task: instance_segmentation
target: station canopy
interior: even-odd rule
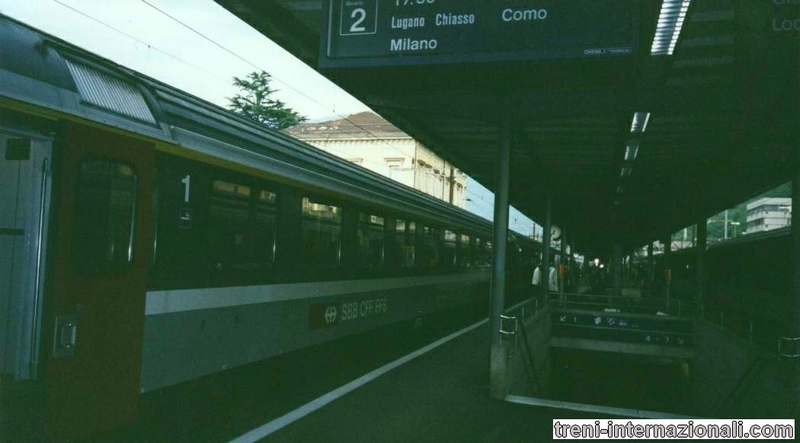
[[[513,135],[510,181],[510,203],[536,220],[543,221],[546,194],[553,195],[553,222],[575,233],[579,250],[593,253],[606,252],[615,241],[632,248],[656,240],[792,178],[798,166],[800,103],[800,2],[791,0],[586,0],[217,0],[220,4],[487,187],[494,189],[497,150],[504,125],[509,124]]]

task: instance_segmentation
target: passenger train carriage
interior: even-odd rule
[[[0,302],[0,388],[22,382],[46,387],[50,431],[56,436],[72,436],[116,426],[134,418],[140,394],[390,323],[408,320],[461,304],[487,301],[492,246],[489,222],[245,119],[0,15]],[[534,242],[515,236],[511,250],[512,284],[529,279]]]

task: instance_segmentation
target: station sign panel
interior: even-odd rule
[[[322,34],[320,65],[324,68],[415,64],[460,63],[482,61],[615,56],[632,54],[638,29],[638,8],[635,0],[338,0],[325,0],[327,28]]]

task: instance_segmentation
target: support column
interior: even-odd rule
[[[622,245],[618,243],[614,243],[613,262],[613,294],[617,296],[622,296],[622,268],[623,264],[622,257]]]
[[[562,231],[560,243],[560,255],[561,259],[559,264],[558,273],[559,289],[560,296],[562,303],[564,300],[564,295],[566,292],[565,288],[566,282],[566,271],[568,262],[567,253],[567,231],[566,227],[562,227]]]
[[[507,393],[506,378],[506,352],[501,335],[502,321],[501,316],[504,312],[506,280],[506,256],[509,216],[509,203],[508,199],[509,189],[511,133],[511,122],[505,122],[501,128],[500,143],[498,147],[495,180],[495,192],[492,275],[490,294],[490,386],[491,396],[500,399],[504,399]]]
[[[696,229],[696,293],[695,300],[698,305],[700,316],[704,313],[705,295],[705,257],[707,242],[707,219],[704,217],[697,222]]]
[[[790,401],[791,401],[789,415],[795,417],[800,416],[800,134],[796,133],[794,167],[794,175],[792,185],[791,245],[792,261],[792,290],[789,303],[790,315],[786,336],[780,339],[779,352],[783,357],[782,373],[779,375],[786,378]],[[800,39],[795,39],[795,55],[792,74],[796,80],[794,95],[795,99],[794,103],[796,107],[800,107],[798,96],[800,92],[800,49]],[[800,124],[800,115],[796,115],[795,120]]]
[[[796,170],[792,188],[792,197],[791,232],[793,273],[792,280],[793,284],[792,289],[792,295],[790,298],[790,315],[789,326],[785,339],[781,342],[782,354],[800,354],[800,165]]]
[[[649,242],[647,249],[647,258],[646,281],[646,286],[649,290],[652,286],[654,275],[654,269],[653,246],[653,242]],[[654,294],[650,294],[651,297]]]
[[[543,227],[542,246],[541,284],[541,293],[543,294],[544,302],[547,303],[549,291],[549,270],[551,259],[551,252],[550,248],[551,240],[552,216],[552,196],[548,193],[545,197],[545,222]]]
[[[667,235],[662,238],[662,242],[664,250],[663,254],[662,277],[664,284],[664,292],[663,296],[666,300],[666,306],[669,307],[670,297],[671,273],[671,265],[670,261],[671,253],[671,235]]]
[[[575,236],[574,232],[570,232],[569,241],[569,264],[567,278],[568,276],[567,291],[573,293],[577,293],[578,289],[577,287],[579,283],[578,278],[578,272],[577,267],[575,264]]]
[[[800,146],[798,146],[798,153],[796,157],[795,175],[792,186],[791,245],[792,257],[792,290],[789,305],[790,313],[789,324],[784,336],[779,339],[779,354],[782,358],[782,370],[780,376],[786,379],[790,399],[791,416],[798,416],[800,412]]]

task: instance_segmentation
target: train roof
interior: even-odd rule
[[[417,216],[443,224],[453,223],[487,235],[491,230],[491,223],[478,216],[323,151],[278,131],[272,130],[178,89],[101,57],[4,15],[0,14],[0,106],[36,113],[42,112],[95,122],[252,169],[259,170],[288,182],[299,182],[323,192],[332,192],[362,203],[393,210],[408,216]],[[519,241],[532,241],[522,235],[512,234]]]

